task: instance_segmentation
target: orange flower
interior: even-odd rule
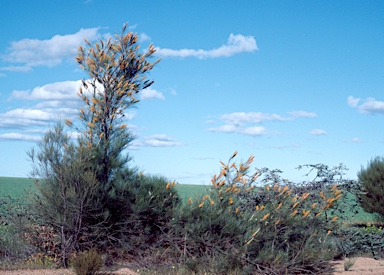
[[[298,211],[297,209],[295,210],[291,213],[291,215],[292,217],[296,215]]]
[[[171,185],[169,181],[166,186],[166,189],[169,189]]]
[[[229,198],[229,204],[232,205],[233,203],[233,199],[231,198]]]
[[[336,184],[332,187],[332,191],[334,191],[338,186],[338,184]]]
[[[305,211],[304,209],[303,211],[302,214],[303,212],[303,217],[307,217],[309,215],[310,211],[310,210]]]
[[[190,197],[187,202],[189,205],[192,203],[192,199]]]
[[[333,217],[331,221],[336,221],[338,218],[338,216],[334,216],[336,217]]]
[[[294,208],[300,203],[298,202],[297,202],[293,204],[292,208]]]
[[[312,206],[313,209],[315,209],[317,204],[315,203],[313,203]]]
[[[265,215],[264,216],[261,220],[262,221],[266,220],[270,215],[269,213]]]
[[[205,204],[204,203],[203,201],[200,205],[199,203],[199,208],[203,208],[201,207]]]
[[[277,206],[276,210],[280,209],[282,207],[282,203],[281,203]]]

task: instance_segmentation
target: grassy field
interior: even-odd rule
[[[12,198],[13,199],[18,199],[25,195],[27,190],[33,190],[34,187],[33,180],[25,178],[0,177],[0,199]],[[344,200],[348,205],[353,207],[346,207],[344,213],[342,213],[341,217],[344,221],[354,223],[367,223],[375,221],[375,216],[369,213],[364,212],[358,204],[354,195],[349,193],[345,195]],[[210,186],[203,185],[183,184],[176,184],[175,186],[183,202],[187,202],[188,198],[193,198],[197,196],[202,197],[206,192],[207,188],[210,188]]]

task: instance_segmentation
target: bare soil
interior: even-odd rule
[[[351,268],[347,271],[344,270],[344,264],[348,259],[338,261],[334,261],[336,270],[335,275],[363,275],[367,274],[376,275],[384,275],[384,260],[376,260],[372,258],[364,257],[352,258],[355,262]],[[22,270],[4,271],[0,271],[0,275],[76,275],[73,271],[69,269],[46,269],[42,270]],[[111,271],[99,273],[101,275],[137,275],[139,274],[127,268],[122,268],[115,271]]]

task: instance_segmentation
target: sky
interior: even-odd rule
[[[92,43],[120,33],[125,22],[129,22],[129,31],[137,33],[143,51],[152,43],[156,49],[156,58],[162,58],[148,76],[155,84],[141,92],[139,103],[127,112],[127,122],[135,138],[128,151],[134,159],[130,164],[149,174],[160,175],[184,184],[209,184],[211,177],[220,171],[220,161],[226,162],[234,152],[238,151],[237,161],[245,160],[251,155],[255,156],[253,169],[265,167],[282,170],[285,178],[294,181],[303,181],[306,171],[296,169],[299,165],[323,163],[332,167],[343,163],[348,169],[344,178],[356,179],[356,174],[372,157],[384,155],[384,1],[327,1],[245,1],[202,0],[186,1],[132,1],[128,0],[106,1],[97,0],[35,1],[12,0],[2,2],[0,39],[0,176],[15,177],[28,177],[32,167],[26,153],[57,120],[77,119],[82,103],[77,94],[82,79],[87,79],[87,74],[79,68],[75,61],[78,46],[86,39]]]

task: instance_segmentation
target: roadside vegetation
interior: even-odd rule
[[[32,165],[31,179],[0,178],[0,269],[71,267],[78,274],[96,274],[100,270],[109,270],[124,264],[144,274],[257,274],[328,274],[334,271],[330,261],[335,259],[365,255],[380,258],[384,256],[384,234],[382,230],[384,170],[384,158],[375,158],[359,171],[357,181],[344,180],[343,176],[346,169],[342,164],[332,167],[322,164],[308,164],[297,167],[313,179],[306,182],[294,183],[282,178],[281,171],[252,167],[254,155],[242,162],[236,162],[237,151],[225,162],[221,162],[217,175],[212,175],[211,186],[184,186],[164,177],[144,174],[132,165],[129,147],[133,139],[124,117],[126,110],[136,106],[140,92],[154,83],[147,79],[149,73],[160,60],[152,60],[155,49],[152,45],[144,52],[139,51],[138,36],[126,30],[126,25],[120,36],[79,48],[76,60],[88,75],[78,93],[84,104],[79,113],[80,121],[59,122],[45,133],[40,141],[27,153]],[[77,132],[77,139],[71,138],[69,130]]]

